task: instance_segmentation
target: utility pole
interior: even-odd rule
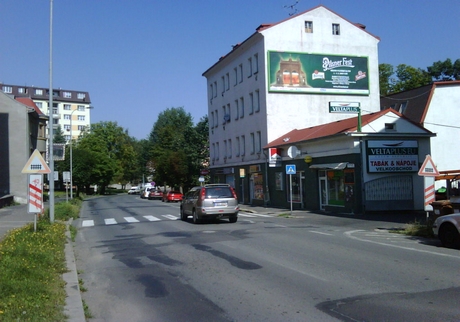
[[[53,94],[52,71],[52,40],[53,18],[53,0],[50,0],[50,28],[49,35],[50,33],[49,62],[49,108],[48,112],[49,116],[48,125],[49,141],[49,167],[51,171],[48,176],[49,182],[49,208],[50,222],[54,224],[54,160],[53,137],[53,128],[54,124],[53,119]]]

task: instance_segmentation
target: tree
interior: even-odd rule
[[[53,131],[54,135],[53,137],[53,141],[54,143],[65,144],[66,142],[67,141],[63,132],[60,125],[58,125],[57,129]]]
[[[443,62],[440,61],[433,63],[433,65],[427,68],[429,75],[436,81],[445,81],[460,80],[460,59],[457,59],[454,63],[449,59],[447,59]]]
[[[392,92],[395,93],[404,91],[420,87],[432,83],[432,79],[428,72],[419,68],[415,68],[404,64],[397,65],[396,72],[397,80],[392,88]]]
[[[195,128],[190,114],[185,112],[182,106],[178,108],[170,108],[160,113],[156,122],[153,127],[149,137],[151,148],[151,163],[154,169],[154,180],[167,185],[187,188],[198,184],[198,178],[204,162],[203,158],[206,148],[208,132],[207,118],[201,120]]]
[[[394,84],[394,79],[391,79],[391,77],[394,73],[394,70],[392,65],[388,64],[379,64],[379,74],[380,94],[381,96],[385,96],[391,93],[392,92],[392,88]]]

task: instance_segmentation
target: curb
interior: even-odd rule
[[[66,233],[67,241],[65,245],[65,254],[67,266],[68,271],[63,274],[63,279],[66,284],[66,288],[65,286],[67,296],[66,299],[66,304],[64,310],[64,314],[68,317],[67,321],[72,322],[86,322],[84,312],[81,294],[79,287],[78,276],[76,266],[75,254],[74,254],[70,232],[69,226],[72,224],[73,219],[71,219],[67,222],[67,226]]]

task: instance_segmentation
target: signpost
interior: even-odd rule
[[[21,172],[28,174],[28,213],[34,213],[34,231],[36,231],[37,213],[43,213],[43,174],[52,172],[48,166],[38,150],[36,149],[32,154]]]
[[[428,218],[428,212],[433,210],[431,203],[435,201],[435,187],[434,183],[435,181],[435,177],[440,175],[440,174],[435,165],[430,155],[426,155],[426,157],[417,175],[424,177],[424,209],[427,213]]]
[[[292,175],[295,175],[296,173],[296,165],[294,164],[290,164],[292,165],[286,165],[286,174],[290,175],[290,215],[292,216],[293,207],[292,194]]]

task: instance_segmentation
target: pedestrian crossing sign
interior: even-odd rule
[[[290,164],[292,165],[286,165],[286,174],[296,174],[296,165]]]

